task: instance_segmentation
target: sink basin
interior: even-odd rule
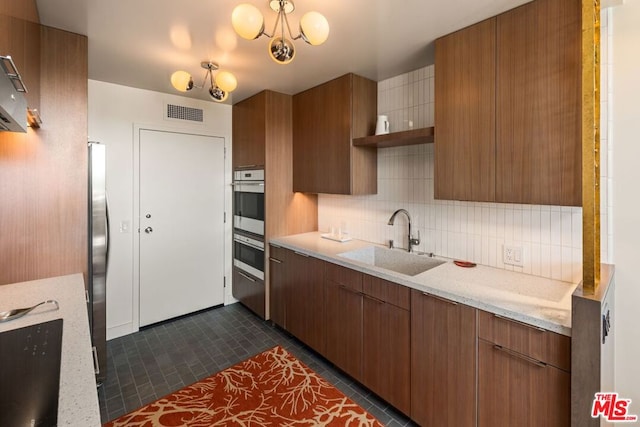
[[[338,254],[338,256],[373,266],[411,276],[414,276],[445,263],[445,261],[438,260],[433,258],[376,246],[369,246],[363,248]]]

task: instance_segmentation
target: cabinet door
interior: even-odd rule
[[[295,252],[289,252],[287,260],[289,266],[286,294],[286,310],[287,330],[310,347],[319,352],[324,354],[324,339],[325,331],[323,311],[324,307],[324,261]]]
[[[540,363],[516,353],[483,340],[479,340],[478,371],[478,427],[508,427],[516,425],[525,427],[530,426],[565,427],[570,425],[570,374],[554,367]]]
[[[294,191],[318,193],[350,194],[350,177],[351,147],[350,134],[351,118],[351,77],[347,75],[294,95],[293,100],[293,179]]]
[[[371,194],[377,192],[377,150],[366,147],[352,148],[352,138],[370,135],[374,132],[377,103],[377,83],[351,73],[331,81],[297,94],[293,98],[293,189],[298,192],[344,194]]]
[[[233,147],[232,162],[234,168],[241,168],[265,166],[266,110],[267,93],[263,91],[252,97],[235,104],[232,111],[232,139]]]
[[[577,0],[536,0],[498,16],[497,25],[498,58],[497,63],[497,101],[496,202],[581,206],[581,2]]]
[[[411,417],[422,426],[476,426],[476,309],[412,290],[411,298]]]
[[[410,415],[411,400],[410,395],[411,374],[410,367],[410,311],[406,308],[401,308],[367,293],[367,284],[371,282],[379,282],[383,286],[405,291],[409,295],[409,289],[401,285],[395,284],[369,276],[365,276],[365,291],[363,305],[363,371],[362,380],[363,384],[405,414]]]
[[[233,285],[232,289],[233,297],[239,300],[248,308],[263,319],[265,316],[265,288],[264,281],[249,275],[241,271],[237,267],[233,267]]]
[[[330,263],[325,263],[325,322],[326,326],[325,347],[325,355],[330,361],[355,378],[361,381],[362,371],[362,332],[363,328],[362,307],[362,287],[363,273]]]
[[[270,288],[269,292],[270,318],[274,323],[285,329],[287,328],[286,315],[286,287],[289,279],[287,273],[289,269],[289,265],[287,261],[287,255],[289,251],[285,249],[271,245],[269,249],[269,278]]]
[[[434,178],[435,198],[453,200],[493,201],[495,197],[495,61],[496,54],[495,39],[495,17],[436,40],[435,49],[435,137],[434,142],[435,174]]]

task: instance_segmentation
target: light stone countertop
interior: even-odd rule
[[[457,267],[451,259],[435,257],[448,262],[412,277],[337,255],[370,246],[382,246],[369,242],[354,240],[342,243],[322,238],[319,232],[307,233],[270,239],[270,243],[387,280],[505,317],[571,337],[571,297],[578,284],[569,283],[480,265],[472,268]]]
[[[16,320],[0,323],[0,332],[19,328],[56,319],[63,318],[63,327],[58,416],[58,426],[73,426],[84,427],[101,426],[100,415],[93,363],[84,282],[82,274],[64,276],[0,286],[0,311],[31,306],[45,300],[53,299],[59,302],[59,310],[55,310],[52,304],[48,304],[37,308],[32,312]]]

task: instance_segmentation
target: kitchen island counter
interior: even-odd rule
[[[58,426],[68,426],[89,427],[101,425],[97,391],[93,364],[91,340],[90,336],[84,282],[82,273],[70,275],[0,286],[0,311],[32,306],[44,300],[55,300],[60,304],[57,311],[51,304],[43,305],[21,318],[6,322],[0,324],[0,332],[6,331],[61,318],[63,322],[58,413]]]
[[[435,257],[448,262],[414,276],[410,276],[343,257],[338,254],[372,246],[382,246],[369,242],[354,240],[342,243],[322,238],[319,232],[313,232],[271,239],[271,244],[289,249],[418,290],[477,308],[492,313],[567,336],[571,336],[571,296],[578,284],[559,281],[506,270],[479,265],[472,268],[457,267],[450,259]]]

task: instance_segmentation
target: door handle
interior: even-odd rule
[[[147,227],[144,229],[145,233],[149,234],[153,232],[153,231],[152,227],[148,226],[150,227]]]

